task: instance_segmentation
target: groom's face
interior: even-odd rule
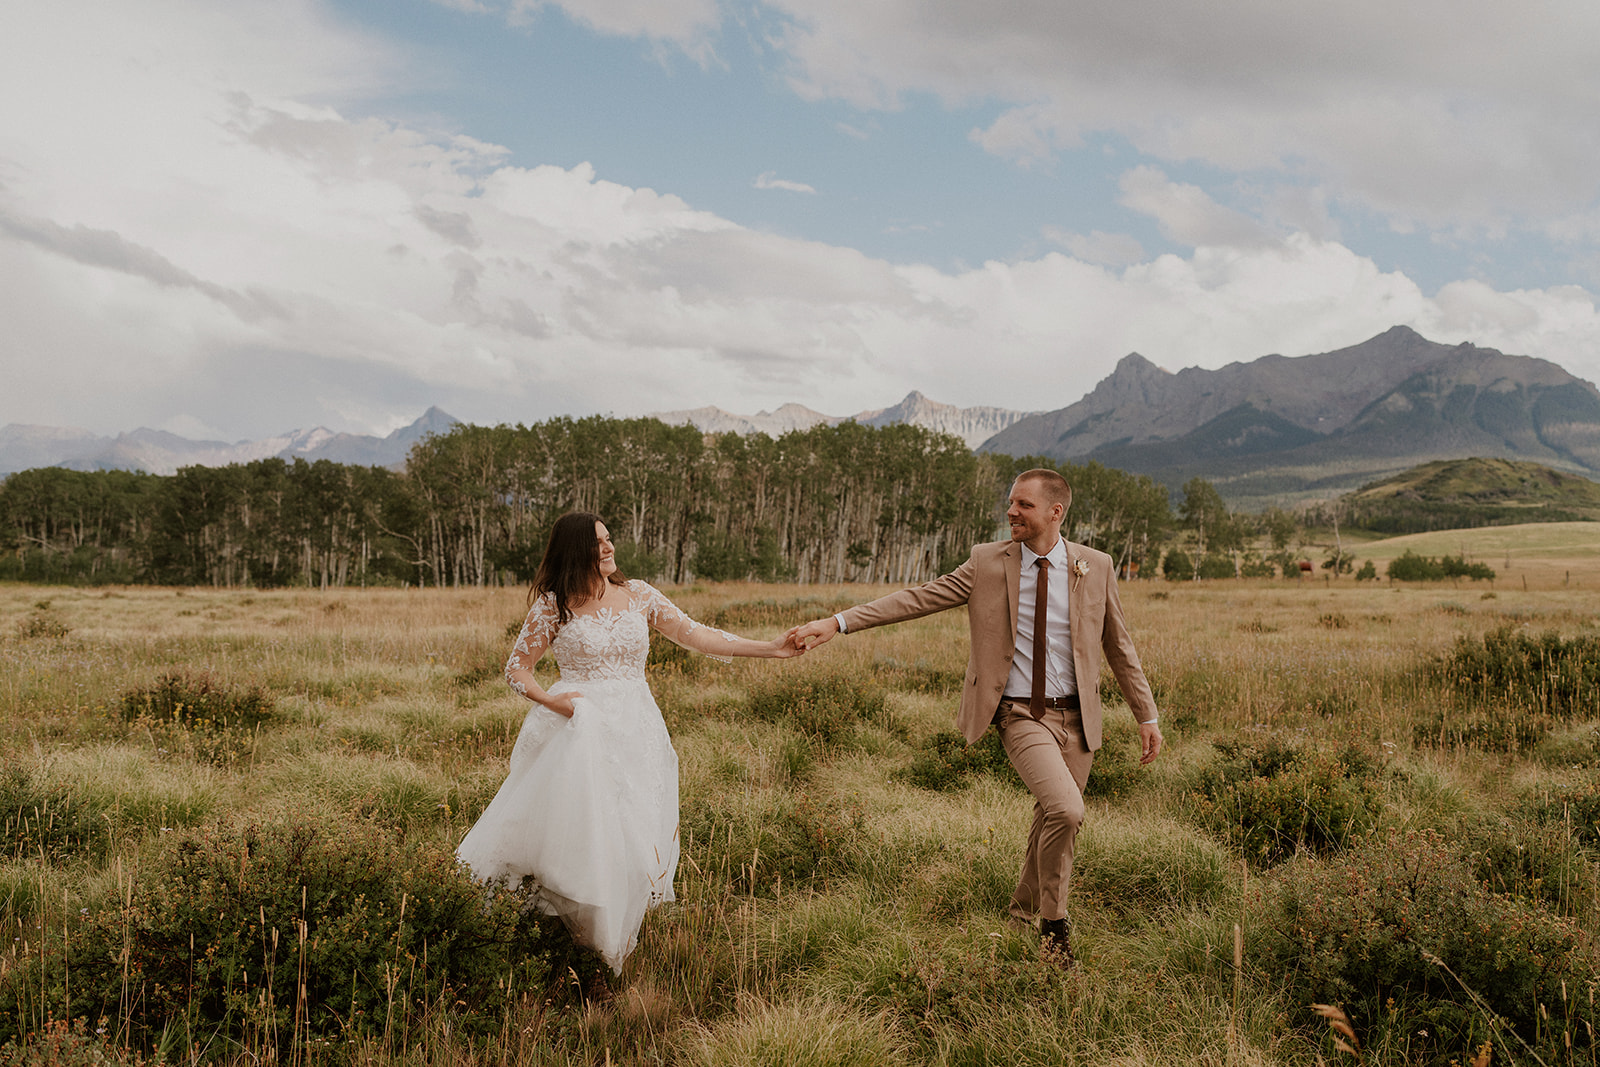
[[[1064,509],[1060,503],[1051,500],[1044,490],[1043,484],[1034,479],[1019,479],[1011,488],[1007,516],[1013,541],[1029,543],[1031,548],[1040,545],[1050,547],[1059,531]]]

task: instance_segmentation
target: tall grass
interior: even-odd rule
[[[1123,600],[1161,704],[1168,749],[1154,766],[1138,767],[1132,723],[1108,679],[1106,747],[1096,756],[1071,903],[1078,968],[1066,973],[1038,958],[1035,934],[1005,919],[1033,802],[991,746],[967,750],[949,734],[967,650],[961,612],[839,638],[797,662],[719,664],[660,644],[652,653],[653,682],[680,752],[683,844],[676,903],[651,913],[621,980],[547,921],[519,927],[515,906],[491,907],[450,869],[449,854],[498,785],[525,709],[497,678],[508,630],[525,611],[521,591],[0,590],[0,1019],[34,1061],[342,1064],[999,1063],[1308,1064],[1340,1058],[1312,1001],[1342,1003],[1370,1063],[1467,1063],[1486,1039],[1512,1061],[1595,1065],[1595,931],[1600,921],[1600,712],[1589,695],[1600,581],[1439,608],[1448,594],[1344,582],[1130,583]],[[709,585],[668,591],[695,616],[760,638],[873,594],[871,589]],[[1416,913],[1395,893],[1407,874],[1426,873],[1434,904]]]

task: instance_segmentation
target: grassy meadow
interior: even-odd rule
[[[2,1063],[581,1064],[1029,1064],[1598,1063],[1600,951],[1600,563],[1587,528],[1441,533],[1361,546],[1359,557],[1468,549],[1502,572],[1496,582],[1399,586],[1348,579],[1124,583],[1123,602],[1162,707],[1167,752],[1141,770],[1131,716],[1117,702],[1092,776],[1073,892],[1075,970],[1039,961],[1036,934],[1007,924],[1004,910],[1022,853],[1032,801],[988,744],[965,750],[949,736],[967,654],[960,612],[840,638],[798,661],[719,663],[663,646],[652,651],[652,683],[681,756],[682,859],[675,903],[653,912],[620,980],[504,892],[488,898],[454,869],[449,853],[498,786],[526,707],[498,676],[525,602],[522,590],[296,591],[0,586],[0,846],[0,1040],[19,1039]],[[695,617],[761,638],[882,589],[723,584],[666,590]]]

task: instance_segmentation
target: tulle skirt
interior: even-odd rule
[[[480,880],[505,880],[514,887],[530,876],[537,884],[535,903],[545,913],[561,917],[579,941],[595,949],[616,972],[634,948],[645,911],[674,898],[673,880],[679,856],[677,759],[660,712],[644,679],[559,681],[550,692],[581,691],[571,720],[535,704],[528,715],[512,752],[508,776],[495,797],[457,849],[457,855]]]

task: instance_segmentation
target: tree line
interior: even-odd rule
[[[1166,488],[1149,478],[1101,466],[971,452],[960,439],[906,424],[875,428],[849,422],[772,436],[714,434],[653,419],[560,418],[530,425],[458,426],[415,444],[402,471],[321,461],[266,459],[221,467],[185,467],[173,475],[39,468],[12,474],[0,484],[0,578],[47,582],[327,588],[366,585],[479,586],[519,583],[531,578],[552,521],[566,510],[592,510],[607,520],[625,572],[665,581],[749,579],[811,583],[924,581],[958,566],[974,543],[1004,537],[1005,492],[1017,472],[1034,467],[1057,468],[1075,488],[1067,526],[1073,538],[1111,553],[1124,573],[1152,573],[1175,523]]]

